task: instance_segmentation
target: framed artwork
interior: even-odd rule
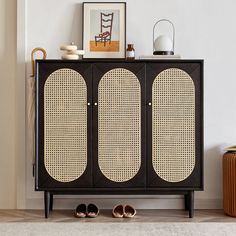
[[[84,58],[125,58],[126,44],[126,2],[83,2],[83,48],[85,52]]]

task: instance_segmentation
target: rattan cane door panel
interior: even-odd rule
[[[116,68],[106,73],[102,78],[99,84],[98,91],[98,160],[100,169],[104,176],[110,180],[116,182],[123,182],[128,181],[134,177],[139,171],[141,163],[141,89],[139,81],[135,75],[130,71],[123,68]]]
[[[44,131],[45,136],[44,143],[44,160],[46,169],[51,177],[60,182],[70,182],[79,178],[85,171],[87,164],[87,88],[84,78],[77,72],[70,69],[60,69],[51,74],[45,83],[44,96],[44,116],[45,120]]]
[[[203,111],[202,97],[203,83],[202,76],[203,68],[201,62],[188,62],[182,63],[180,61],[165,63],[151,63],[147,65],[147,84],[146,88],[147,94],[147,102],[150,106],[147,106],[147,132],[148,178],[147,184],[151,187],[170,188],[180,189],[184,188],[201,189],[203,185],[203,161],[202,157],[203,151],[203,125],[202,127]]]
[[[195,91],[193,82],[190,76],[182,70],[175,68],[170,68],[160,73],[153,82],[152,91],[152,160],[154,169],[159,177],[168,182],[179,182],[184,180],[189,177],[195,166]]]

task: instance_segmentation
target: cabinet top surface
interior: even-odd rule
[[[36,62],[39,63],[105,63],[103,62],[108,63],[202,63],[205,61],[202,59],[138,59],[134,60],[118,59],[90,59],[74,60],[70,60],[52,59],[47,59],[45,60],[41,59],[37,59]]]

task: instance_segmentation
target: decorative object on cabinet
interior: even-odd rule
[[[175,28],[173,24],[170,20],[164,19],[160,19],[162,20],[158,20],[154,25],[153,30],[153,55],[174,55],[175,36]],[[161,35],[156,38],[155,37],[155,33],[157,26],[162,22],[166,22],[170,24],[172,28],[172,40],[169,36],[165,35]]]
[[[45,217],[48,217],[53,201],[53,194],[112,194],[118,195],[129,194],[133,195],[140,194],[177,194],[184,195],[185,203],[185,209],[189,211],[189,216],[193,218],[194,198],[194,190],[203,190],[203,60],[135,60],[131,61],[103,60],[62,61],[58,60],[38,60],[37,64],[36,89],[37,104],[36,109],[36,191],[44,191],[45,209]]]
[[[126,2],[111,2],[107,3],[103,2],[83,2],[83,48],[85,52],[84,58],[125,58],[126,46]]]
[[[133,44],[128,44],[126,51],[126,59],[129,60],[134,60],[135,58],[135,50]]]
[[[64,51],[63,52],[62,59],[67,60],[75,60],[82,59],[84,54],[84,50],[78,50],[77,46],[72,42],[70,45],[64,45],[60,47],[60,50]]]

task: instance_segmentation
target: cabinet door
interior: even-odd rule
[[[165,63],[151,63],[147,65],[147,88],[148,114],[148,185],[151,187],[167,187],[201,189],[203,185],[202,181],[203,163],[202,157],[203,143],[203,128],[202,119],[203,115],[202,98],[203,85],[202,78],[202,62],[191,62],[175,63],[167,62]]]
[[[145,131],[145,71],[145,65],[141,63],[95,63],[93,70],[94,81],[93,85],[94,105],[93,114],[93,139],[94,163],[93,167],[94,183],[96,187],[137,187],[145,186],[146,179],[145,176],[145,145],[144,141]]]
[[[60,62],[41,61],[37,62],[36,97],[37,102],[36,111],[37,120],[36,125],[36,190],[71,188],[78,187],[88,187],[92,185],[91,168],[91,108],[87,104],[91,102],[92,78],[92,72],[91,67],[87,64],[81,64],[70,62],[64,63]]]

